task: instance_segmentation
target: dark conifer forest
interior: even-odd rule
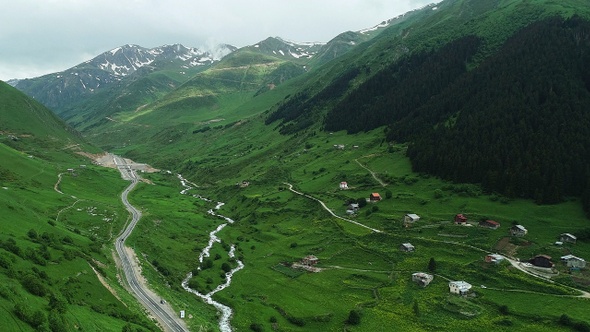
[[[348,93],[343,93],[359,71],[351,70],[330,88],[311,98],[302,95],[288,100],[269,118],[267,123],[280,119],[288,123],[286,133],[306,127],[303,120],[322,107],[328,108],[324,128],[330,131],[347,130],[350,134],[386,126],[387,141],[408,142],[407,152],[415,171],[429,173],[452,181],[479,183],[488,191],[512,197],[528,197],[544,204],[556,203],[568,196],[581,196],[586,210],[590,208],[589,180],[590,176],[590,22],[575,16],[566,20],[556,17],[531,24],[508,39],[500,49],[479,63],[472,61],[486,42],[475,36],[464,36],[437,49],[406,56],[382,70]]]

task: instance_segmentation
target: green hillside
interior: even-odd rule
[[[0,81],[1,134],[0,139],[0,254],[0,319],[4,331],[120,331],[126,326],[143,330],[154,330],[154,324],[144,317],[132,298],[117,282],[116,270],[110,250],[106,246],[127,220],[127,212],[121,205],[118,197],[125,185],[117,171],[107,171],[90,164],[89,160],[75,153],[80,151],[91,152],[99,150],[88,145],[71,129],[44,107]],[[99,277],[115,287],[112,293],[102,284]]]

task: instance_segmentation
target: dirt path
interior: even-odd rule
[[[59,173],[58,175],[58,179],[54,186],[54,190],[60,194],[64,194],[59,188],[59,186],[61,182],[63,173]]]
[[[393,271],[377,270],[363,269],[351,268],[339,266],[332,265],[326,267],[331,268],[342,270],[345,270],[361,272],[365,272],[384,273],[390,273]]]
[[[125,306],[127,307],[127,304],[121,300],[121,299],[116,291],[109,285],[101,274],[89,263],[88,263],[96,275],[101,284],[118,300]]]
[[[381,186],[386,187],[388,184],[384,182],[379,178],[377,177],[376,173],[361,163],[360,163],[358,159],[354,159],[355,162],[360,166],[369,172],[372,176]],[[372,156],[373,155],[369,155],[369,156],[360,157],[363,158],[364,158]]]
[[[362,227],[370,230],[377,233],[382,233],[383,231],[373,228],[370,227],[356,221],[342,217],[337,215],[329,208],[328,208],[324,202],[312,196],[294,190],[292,184],[288,183],[283,183],[289,186],[289,190],[296,194],[300,195],[305,197],[316,201],[320,203],[320,205],[334,217],[345,221]]]

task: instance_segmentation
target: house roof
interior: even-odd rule
[[[525,231],[527,231],[525,227],[521,225],[515,225],[511,228],[517,228],[519,230],[527,232]]]
[[[420,217],[416,214],[407,214],[405,215],[412,219],[419,219]]]
[[[414,246],[410,243],[402,243],[402,247],[403,246],[407,248],[414,248]]]
[[[422,279],[428,279],[432,280],[433,279],[433,275],[428,274],[423,272],[415,272],[417,273],[413,273],[412,276],[415,277]]]
[[[454,286],[460,289],[461,290],[467,290],[471,289],[472,285],[464,281],[453,281],[449,282],[449,287]]]
[[[577,239],[577,237],[569,233],[562,233],[561,235],[562,237],[565,236],[573,239]]]
[[[411,274],[414,276],[426,277],[430,275],[429,274],[422,272],[418,272]]]
[[[485,220],[485,222],[491,224],[500,226],[499,225],[501,224],[497,222],[492,220]]]
[[[567,261],[572,260],[585,261],[584,259],[570,254],[564,256],[563,257],[562,255],[561,260]]]
[[[372,193],[371,196],[376,197],[380,197],[380,194],[378,193]]]
[[[501,255],[497,254],[491,254],[487,255],[487,256],[492,258],[496,260],[502,260],[505,258]]]
[[[544,258],[550,260],[551,260],[551,256],[545,255],[538,255],[533,258]]]

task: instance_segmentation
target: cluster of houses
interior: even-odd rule
[[[485,219],[480,221],[479,220],[478,226],[491,229],[497,229],[501,226],[499,222],[493,220]],[[454,223],[458,225],[467,226],[472,226],[472,224],[468,223],[468,217],[463,214],[456,214],[454,218]]]
[[[333,145],[334,149],[339,150],[344,150],[346,147],[346,145],[342,144],[335,144]],[[352,147],[353,149],[357,149],[360,147],[357,145],[353,145]]]
[[[449,292],[453,294],[464,295],[468,294],[473,286],[465,281],[450,281],[448,285],[449,287]],[[412,281],[423,287],[427,286],[434,280],[434,276],[430,274],[422,272],[417,272],[412,274]]]

